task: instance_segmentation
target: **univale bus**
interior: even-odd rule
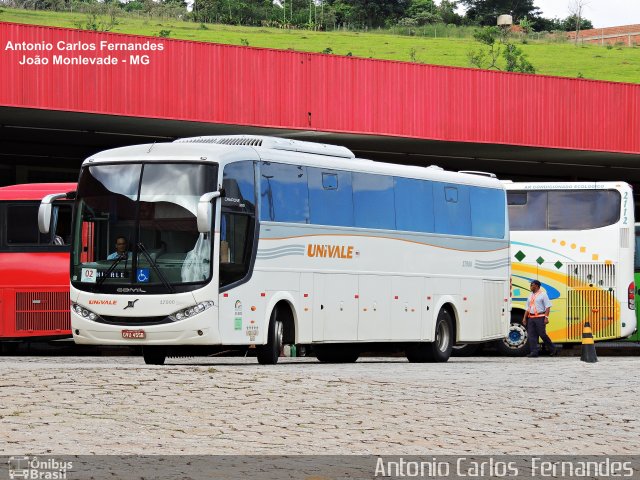
[[[183,138],[172,143],[132,146],[100,152],[83,162],[75,202],[71,267],[72,333],[77,344],[142,345],[146,363],[161,364],[174,352],[196,351],[195,347],[256,346],[259,363],[276,364],[284,344],[311,345],[320,361],[354,362],[369,343],[398,347],[412,361],[447,361],[455,342],[480,342],[505,337],[509,323],[509,233],[504,185],[490,175],[448,172],[436,167],[401,166],[358,159],[347,148],[278,138],[245,136]],[[49,225],[48,213],[43,210],[43,226]]]
[[[71,232],[72,202],[66,200],[53,202],[50,216],[51,226],[58,235],[43,234],[38,231],[38,211],[42,198],[55,192],[75,191],[76,183],[52,183],[48,184],[29,184],[0,187],[0,216],[2,228],[0,234],[0,341],[23,339],[40,339],[70,336],[69,289],[68,275]]]
[[[538,278],[553,304],[547,331],[553,341],[559,343],[581,342],[583,323],[589,319],[595,340],[615,339],[630,336],[636,331],[634,269],[635,234],[634,229],[634,204],[631,186],[624,182],[572,182],[518,183],[506,182],[511,235],[512,287],[512,317],[509,335],[497,345],[503,353],[517,355],[527,353],[527,333],[521,322],[526,305],[531,280]]]

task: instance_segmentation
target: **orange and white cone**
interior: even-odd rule
[[[582,340],[582,344],[581,361],[586,362],[593,363],[598,362],[593,335],[590,324],[588,320],[586,320],[583,327]]]

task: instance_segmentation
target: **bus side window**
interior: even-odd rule
[[[6,241],[8,245],[45,245],[50,243],[51,235],[39,233],[37,223],[39,204],[34,202],[29,204],[15,204],[7,206],[6,233]]]
[[[220,236],[219,254],[220,262],[220,285],[224,286],[242,279],[248,274],[253,247],[255,224],[255,174],[253,161],[245,161],[226,165],[223,176],[223,185],[225,193],[221,203]]]
[[[229,263],[231,259],[229,249],[229,243],[227,239],[230,235],[228,234],[229,214],[223,213],[221,217],[221,225],[220,258],[220,263]]]

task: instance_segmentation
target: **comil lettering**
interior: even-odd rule
[[[332,258],[353,259],[354,246],[348,246],[308,244],[307,249],[307,256],[310,257]]]

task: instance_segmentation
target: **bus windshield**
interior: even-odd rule
[[[620,193],[614,190],[585,190],[515,191],[507,191],[510,227],[511,231],[568,230],[585,230],[599,228],[615,224],[620,219],[621,198]]]
[[[75,221],[71,278],[77,288],[99,290],[110,285],[158,286],[171,288],[171,285],[201,284],[211,278],[212,243],[210,234],[199,234],[196,219],[198,201],[201,195],[215,189],[218,166],[210,164],[180,163],[122,163],[85,167],[81,175],[77,193],[78,209]]]

